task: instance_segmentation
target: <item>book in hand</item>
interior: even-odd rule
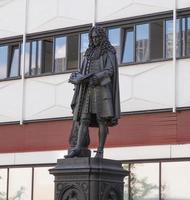
[[[93,76],[94,74],[95,73],[91,73],[84,75],[79,72],[75,72],[73,73],[72,73],[69,79],[69,82],[73,84],[78,84],[87,79]]]

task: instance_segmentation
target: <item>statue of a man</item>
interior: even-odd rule
[[[81,150],[86,146],[84,145],[89,143],[85,141],[88,137],[88,127],[99,127],[99,145],[95,157],[103,158],[103,152],[104,146],[108,132],[108,127],[117,125],[118,120],[120,116],[119,84],[118,77],[118,68],[116,56],[116,52],[114,48],[108,40],[105,30],[100,27],[96,26],[92,27],[89,33],[89,44],[88,48],[85,53],[81,68],[80,68],[79,72],[72,73],[69,81],[75,85],[75,91],[71,105],[73,112],[73,116],[74,124],[78,124],[76,143],[75,147],[69,152],[66,158],[72,158],[70,157],[80,156]]]

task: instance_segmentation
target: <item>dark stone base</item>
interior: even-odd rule
[[[56,167],[52,169],[50,169],[50,173],[55,176],[55,200],[123,200],[123,178],[128,175],[128,172],[123,169],[120,161],[108,160],[109,159],[92,158],[82,157],[80,158],[76,158],[62,159],[58,160]]]

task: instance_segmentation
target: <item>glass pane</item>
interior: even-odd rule
[[[150,27],[150,36],[151,40],[150,47],[151,51],[150,49],[150,59],[152,60],[156,59],[160,59],[163,58],[163,20],[159,21],[151,22]]]
[[[1,46],[0,49],[0,79],[3,79],[7,77],[7,73],[8,59],[8,47],[6,46]]]
[[[181,53],[181,36],[180,23],[180,19],[177,19],[176,24],[176,57],[180,57]]]
[[[67,69],[69,70],[73,69],[77,69],[78,67],[78,49],[79,51],[78,47],[79,49],[78,44],[79,38],[78,34],[76,35],[72,35],[67,37],[67,41],[68,39],[67,43],[68,47],[67,45]]]
[[[166,58],[172,58],[173,51],[172,47],[173,49],[173,20],[167,20],[166,23]]]
[[[130,172],[131,170],[130,177],[130,185],[131,191],[130,196],[132,200],[159,200],[159,164],[157,163],[144,163],[142,164],[131,164],[130,167]]]
[[[80,52],[80,60],[82,65],[82,63],[83,57],[85,53],[85,52],[88,47],[89,42],[88,33],[83,33],[83,35],[82,33],[80,37],[82,38],[80,38],[81,42],[79,43],[81,43]]]
[[[129,186],[128,182],[129,180],[127,175],[124,179],[124,200],[129,200],[129,190],[128,192]],[[125,170],[129,170],[129,165],[128,164],[124,164],[122,165]]]
[[[172,58],[173,56],[173,20],[167,20],[166,23],[166,58]],[[177,19],[176,24],[176,57],[180,57],[181,41],[180,37],[181,39],[180,27],[180,23],[179,19]]]
[[[187,20],[187,56],[189,56],[190,54],[190,17],[188,17]]]
[[[6,200],[7,198],[7,169],[0,169],[0,200]]]
[[[30,168],[11,168],[9,172],[9,195],[8,199],[11,200],[18,200],[16,199],[23,200],[30,200],[31,198],[31,193],[32,175],[32,169]]]
[[[13,77],[18,76],[19,70],[19,46],[14,46],[12,47],[11,48],[12,52],[11,53],[11,63],[10,68],[9,77]]]
[[[37,59],[37,74],[41,74],[41,62],[42,58],[41,60],[42,54],[42,41],[37,41],[37,50],[38,48],[37,52],[38,50],[37,54],[38,58]]]
[[[174,162],[162,163],[162,199],[167,200],[189,200],[190,198],[190,192],[189,188],[190,182],[190,162],[186,162]]]
[[[111,44],[115,47],[117,55],[118,63],[120,60],[120,28],[116,28],[112,29],[109,29],[108,32],[108,37]]]
[[[27,42],[25,46],[25,74],[28,75],[29,75],[29,71],[30,61],[30,42]]]
[[[185,48],[186,48],[185,40],[186,42],[185,37],[185,23],[186,19],[184,18],[182,18],[182,34],[181,32],[182,36],[182,56],[185,56],[186,55],[185,50],[186,52]]]
[[[42,52],[43,56],[43,62],[42,73],[47,73],[52,72],[52,66],[53,50],[53,42],[52,38],[44,40],[43,41],[43,48]]]
[[[66,37],[58,37],[60,38],[56,38],[55,41],[55,72],[61,72],[65,71],[66,61]]]
[[[136,28],[136,61],[139,62],[143,62],[148,60],[149,58],[149,24],[143,24],[141,25],[137,25]]]
[[[127,63],[134,62],[134,32],[132,27],[131,29],[129,29],[125,30],[124,46],[123,53],[122,63]]]
[[[36,53],[37,43],[35,40],[33,43],[32,41],[32,46],[31,61],[31,73],[29,74],[34,75],[36,74]]]
[[[39,167],[34,169],[34,194],[33,199],[36,200],[53,200],[54,198],[54,179],[53,175],[50,175],[48,170],[53,167]]]

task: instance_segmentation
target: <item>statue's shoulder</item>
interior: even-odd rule
[[[116,58],[116,52],[111,49],[107,49],[107,50],[104,55],[104,56],[107,60],[108,58],[112,60],[115,60]]]

